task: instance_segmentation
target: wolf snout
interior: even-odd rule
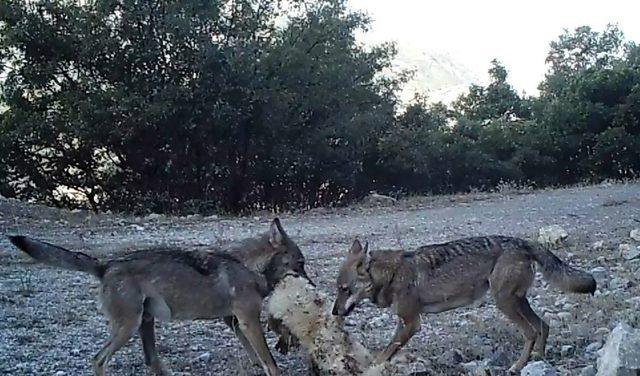
[[[307,281],[311,286],[316,287],[316,285],[307,274],[306,271],[303,270],[300,274],[301,277],[307,280]]]
[[[298,271],[290,270],[284,274],[284,277],[290,276],[295,277],[299,277],[305,279],[311,286],[316,287],[316,285],[307,274],[304,270],[300,271]]]

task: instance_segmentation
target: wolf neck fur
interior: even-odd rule
[[[244,264],[244,266],[253,271],[264,275],[267,270],[268,266],[273,255],[271,252],[268,252],[269,244],[269,235],[267,232],[256,237],[246,238],[229,246],[229,253],[235,257]]]
[[[400,270],[404,260],[403,256],[404,252],[400,250],[386,250],[382,251],[376,251],[372,253],[370,262],[367,268],[367,272],[371,278],[372,290],[371,299],[374,304],[384,307],[391,305],[394,291],[394,281],[397,275]]]

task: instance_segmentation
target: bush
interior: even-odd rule
[[[280,3],[263,0],[176,1],[96,0],[89,2],[6,0],[0,4],[0,57],[2,61],[0,117],[0,194],[63,206],[143,212],[244,212],[262,208],[275,210],[345,204],[375,189],[383,193],[444,193],[493,188],[506,182],[546,185],[569,184],[585,180],[637,177],[640,166],[640,48],[624,41],[622,33],[613,26],[600,33],[583,26],[551,43],[550,68],[537,99],[518,94],[508,83],[508,70],[495,59],[489,72],[492,80],[486,87],[474,85],[449,108],[442,104],[430,104],[420,96],[399,114],[395,94],[406,75],[388,73],[395,50],[391,44],[365,48],[355,41],[355,33],[367,29],[370,20],[346,7],[346,0],[299,1],[284,9]]]

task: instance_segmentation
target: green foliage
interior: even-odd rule
[[[452,192],[478,188],[490,189],[505,181],[537,185],[568,184],[584,180],[637,177],[640,165],[640,47],[627,41],[614,25],[599,33],[585,26],[564,34],[551,44],[548,61],[550,68],[537,99],[519,95],[508,82],[507,68],[494,59],[488,86],[474,85],[452,105],[432,104],[420,96],[399,114],[395,97],[404,76],[387,74],[396,50],[392,44],[365,48],[355,41],[356,33],[368,29],[369,19],[348,9],[345,0],[298,1],[285,4],[266,0],[171,1],[95,0],[86,2],[6,0],[0,3],[0,58],[2,65],[0,100],[0,194],[58,205],[134,211],[243,211],[341,204],[373,190],[396,193]]]
[[[3,118],[2,141],[8,143],[6,163],[15,169],[9,179],[15,182],[13,195],[69,206],[68,195],[56,194],[60,187],[71,189],[94,208],[169,210],[193,203],[236,212],[259,207],[311,206],[333,202],[350,193],[358,178],[372,137],[393,118],[395,79],[380,78],[378,72],[388,66],[395,50],[385,45],[366,50],[356,44],[353,33],[368,26],[367,18],[347,10],[343,0],[305,1],[290,3],[286,25],[276,26],[286,17],[280,3],[263,0],[229,1],[161,1],[154,2],[94,0],[79,6],[76,2],[10,0],[2,3],[1,49],[5,72],[3,101],[9,109]]]
[[[611,25],[601,34],[585,26],[565,33],[552,43],[549,56],[550,70],[541,86],[541,98],[522,98],[507,84],[507,70],[494,59],[489,73],[492,80],[488,86],[471,85],[468,93],[453,103],[454,112],[447,127],[443,121],[434,127],[430,119],[438,112],[423,103],[416,103],[397,119],[398,125],[380,141],[380,156],[376,178],[382,189],[413,192],[440,192],[463,191],[471,187],[490,188],[504,181],[542,186],[574,183],[586,180],[596,181],[608,178],[636,178],[640,171],[640,62],[638,48],[635,44],[625,43],[622,33]]]
[[[553,139],[553,147],[546,151],[547,155],[554,159],[557,167],[550,172],[558,176],[558,183],[570,183],[586,179],[637,177],[639,171],[638,158],[640,150],[636,147],[638,140],[639,115],[637,94],[640,87],[640,67],[634,57],[634,45],[625,43],[622,33],[615,27],[609,26],[603,33],[596,32],[587,27],[582,27],[571,33],[567,32],[554,42],[548,60],[552,65],[546,81],[541,84],[542,94],[536,106],[536,120]]]
[[[478,85],[471,85],[469,89],[469,93],[461,96],[453,105],[458,117],[465,117],[469,119],[481,121],[503,118],[509,120],[528,118],[530,114],[529,102],[525,99],[520,97],[513,88],[507,81],[508,74],[506,69],[501,63],[494,59],[492,65],[488,72],[492,81],[486,88]]]
[[[546,62],[550,67],[545,80],[540,85],[541,97],[560,95],[567,86],[579,75],[589,69],[603,70],[610,69],[623,57],[625,46],[624,36],[621,30],[615,25],[608,25],[603,32],[594,31],[590,26],[581,26],[572,31],[566,31],[555,41],[551,42],[550,49]]]

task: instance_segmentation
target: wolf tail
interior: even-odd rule
[[[584,271],[572,267],[561,260],[550,251],[544,248],[542,245],[526,241],[524,247],[542,267],[542,272],[545,278],[549,281],[552,286],[556,287],[565,292],[584,293],[589,293],[593,295],[596,289],[596,282],[592,275]]]
[[[83,253],[70,251],[58,246],[49,243],[43,242],[23,236],[8,236],[10,242],[35,260],[44,264],[64,269],[79,271],[91,274],[99,278],[102,278],[106,269],[105,265],[101,263],[98,259]]]

